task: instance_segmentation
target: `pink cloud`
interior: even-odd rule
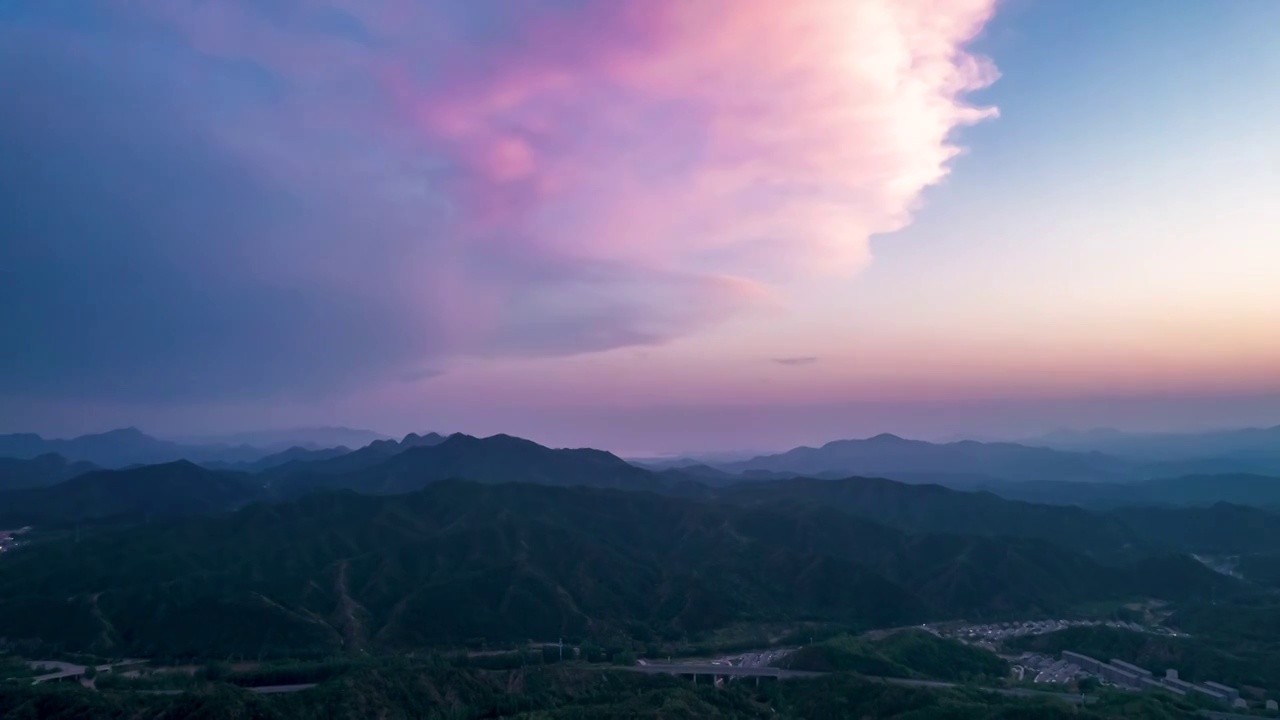
[[[522,346],[531,331],[574,338],[556,346],[568,351],[663,341],[773,300],[790,284],[814,272],[853,272],[868,260],[868,237],[904,227],[925,188],[942,180],[958,150],[950,138],[955,128],[993,116],[995,110],[967,105],[965,95],[996,80],[994,66],[964,49],[993,14],[995,0],[590,0],[568,4],[523,1],[483,8],[439,2],[332,2],[359,22],[374,42],[303,31],[309,4],[284,19],[264,19],[250,2],[158,4],[201,53],[257,61],[290,83],[287,98],[221,130],[229,145],[279,181],[307,188],[317,206],[342,209],[341,233],[313,232],[307,242],[337,245],[312,255],[305,270],[338,284],[356,268],[376,268],[378,292],[394,296],[452,330],[450,344],[467,353]],[[466,36],[457,25],[462,17],[485,20],[488,35]],[[288,246],[280,256],[299,268]]]
[[[963,103],[963,95],[995,80],[993,66],[963,50],[991,15],[993,0],[942,3],[925,0],[815,0],[792,3],[607,2],[590,5],[587,11],[547,15],[499,52],[461,50],[445,64],[455,70],[444,83],[415,88],[414,110],[423,140],[451,158],[467,180],[457,199],[482,227],[502,226],[549,252],[658,267],[699,268],[777,281],[780,266],[799,273],[822,267],[853,269],[865,258],[867,236],[903,227],[923,188],[940,181],[957,149],[948,140],[954,128],[995,114]]]

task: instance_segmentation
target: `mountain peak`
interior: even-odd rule
[[[429,432],[423,435],[415,433],[408,433],[400,442],[401,447],[412,447],[436,445],[446,441],[445,437],[435,432]]]
[[[866,439],[867,442],[884,443],[895,443],[906,442],[905,438],[889,433],[882,433]]]
[[[150,438],[137,427],[130,426],[128,427],[114,429],[100,434],[99,437],[115,439],[135,439]]]

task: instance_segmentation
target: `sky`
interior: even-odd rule
[[[1062,427],[1176,430],[1280,424],[1280,134],[1280,4],[1270,0],[794,0],[11,0],[0,10],[0,430],[63,436],[129,425],[163,436],[316,425],[363,426],[391,434],[430,430],[517,434],[557,446],[597,446],[632,454],[775,448],[889,431],[916,437],[1021,437]]]

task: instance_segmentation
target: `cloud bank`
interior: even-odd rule
[[[383,381],[424,377],[464,356],[560,355],[658,343],[694,332],[756,306],[812,272],[852,272],[867,260],[867,238],[905,226],[924,188],[941,180],[956,152],[952,131],[995,113],[966,104],[966,94],[995,80],[992,64],[964,50],[993,13],[994,0],[808,0],[789,3],[657,0],[461,2],[389,0],[119,3],[102,1],[71,4],[24,2],[0,11],[0,93],[17,101],[0,118],[0,353],[0,393],[132,400],[319,395]]]

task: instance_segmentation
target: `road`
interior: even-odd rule
[[[258,694],[278,694],[298,692],[310,689],[317,686],[314,682],[309,684],[278,685],[272,686],[247,687],[243,689]]]
[[[316,687],[316,683],[308,684],[279,685],[271,686],[243,687],[240,689],[257,694],[279,694],[299,692]],[[147,690],[135,691],[141,694],[152,695],[180,695],[187,691],[174,689],[176,690]]]
[[[1073,704],[1084,704],[1095,702],[1097,698],[1075,694],[1037,691],[1019,688],[990,688],[978,687],[977,689],[1012,697],[1037,698],[1050,698]],[[950,689],[964,687],[956,683],[939,681],[896,678],[870,677],[872,681],[907,687],[934,689]]]

